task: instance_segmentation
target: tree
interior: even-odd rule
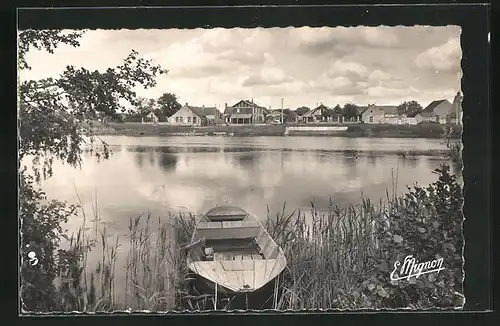
[[[301,116],[310,111],[311,110],[307,107],[303,106],[296,109],[297,116]]]
[[[336,114],[338,115],[342,114],[342,110],[343,111],[341,107],[339,107],[341,106],[337,104],[334,108],[333,110],[335,115]]]
[[[20,169],[20,188],[19,217],[21,232],[21,296],[23,309],[30,311],[43,311],[60,310],[53,282],[62,260],[55,259],[55,252],[61,238],[68,238],[61,225],[76,213],[76,207],[63,202],[52,200],[45,204],[40,203],[47,199],[37,183],[43,178],[52,177],[52,164],[55,159],[74,167],[80,167],[84,144],[90,145],[90,154],[100,159],[109,157],[110,152],[106,143],[101,140],[100,150],[95,147],[95,137],[92,132],[93,121],[103,116],[112,116],[125,111],[123,100],[133,105],[137,104],[137,96],[133,88],[140,85],[145,88],[155,87],[157,75],[168,73],[164,69],[148,60],[139,57],[133,49],[120,65],[102,72],[69,66],[56,78],[23,81],[18,83],[19,95],[19,111],[18,115],[19,131],[19,160],[20,164],[30,157],[33,161],[32,170]],[[20,70],[31,69],[26,59],[26,54],[33,48],[53,53],[59,44],[68,44],[77,47],[82,33],[78,32],[66,33],[58,30],[44,31],[25,30],[19,33],[18,62]],[[31,268],[27,261],[28,251],[34,251],[39,261],[36,269]],[[59,249],[60,258],[64,250]],[[87,127],[84,134],[82,127]]]
[[[176,95],[172,93],[164,93],[158,98],[157,103],[159,108],[160,116],[161,118],[165,119],[171,116],[177,112],[182,106],[181,105],[178,101],[178,99]]]
[[[408,117],[414,117],[418,114],[422,112],[423,108],[422,107],[418,102],[414,101],[409,101],[407,102],[405,101],[397,107],[398,113],[400,115],[405,115]]]
[[[348,103],[344,105],[343,112],[342,112],[344,116],[345,117],[349,119],[349,118],[356,117],[358,114],[358,109],[356,105],[349,103]]]
[[[283,110],[284,120],[285,123],[292,123],[296,122],[297,114],[297,113],[292,110],[288,108],[287,108]]]

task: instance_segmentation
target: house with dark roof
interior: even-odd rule
[[[420,121],[429,121],[438,122],[444,124],[448,122],[453,116],[453,107],[451,103],[446,99],[442,99],[440,100],[436,100],[431,102],[428,106],[424,108],[421,114],[416,115],[416,119]]]
[[[215,107],[205,107],[191,106],[187,103],[182,107],[168,119],[169,124],[182,125],[188,125],[197,126],[214,125],[218,124],[222,122],[222,113]]]
[[[223,118],[225,123],[230,124],[261,124],[265,123],[267,114],[269,113],[269,110],[264,107],[257,105],[252,99],[251,101],[247,100],[241,100],[232,106],[227,106],[226,102]]]
[[[401,122],[404,117],[399,115],[398,112],[397,106],[385,105],[376,105],[372,104],[363,109],[361,116],[361,121],[364,123],[386,123],[397,124],[401,123]]]
[[[159,120],[158,116],[153,112],[149,112],[144,118],[142,118],[141,122],[144,123],[152,122],[153,123],[157,123]]]
[[[321,103],[319,106],[305,113],[301,116],[302,122],[307,123],[331,122],[335,120],[334,119],[335,113],[333,109]]]

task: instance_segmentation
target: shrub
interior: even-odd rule
[[[45,193],[36,187],[32,176],[21,173],[20,176],[19,209],[21,237],[21,278],[22,284],[21,291],[22,309],[29,311],[53,311],[58,309],[56,298],[56,289],[53,283],[57,275],[58,270],[55,252],[62,238],[67,238],[61,224],[67,222],[70,217],[75,215],[77,207],[57,200],[47,201]],[[28,255],[31,251],[35,252],[38,262],[37,266],[31,266],[28,259]]]
[[[463,282],[462,259],[463,247],[462,224],[463,220],[462,209],[463,198],[461,189],[454,175],[450,174],[450,166],[442,165],[435,171],[439,179],[425,188],[415,185],[404,197],[393,201],[387,213],[390,223],[390,228],[378,228],[377,237],[380,243],[380,249],[372,259],[376,268],[372,277],[362,283],[361,291],[367,296],[376,299],[376,305],[391,308],[409,307],[418,308],[444,308],[459,307],[463,305],[462,286]],[[403,261],[407,255],[413,255],[420,262],[430,261],[440,258],[444,259],[444,270],[437,273],[430,273],[408,280],[390,281],[389,275],[393,269],[392,264],[396,261]]]

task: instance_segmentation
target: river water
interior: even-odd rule
[[[93,158],[85,157],[82,169],[76,169],[58,164],[54,165],[54,177],[46,181],[43,187],[49,197],[74,203],[81,201],[88,217],[94,215],[93,210],[97,205],[101,221],[107,226],[109,236],[126,236],[130,217],[151,213],[152,218],[168,219],[168,212],[189,212],[200,214],[216,205],[227,204],[239,206],[265,220],[268,207],[272,215],[281,210],[286,201],[288,211],[296,209],[308,210],[312,200],[318,209],[328,209],[330,197],[334,204],[341,206],[360,203],[361,195],[377,201],[393,191],[402,192],[415,183],[425,185],[437,179],[431,171],[447,160],[441,157],[421,156],[400,158],[395,152],[402,150],[428,150],[445,149],[440,139],[305,137],[207,137],[202,136],[164,137],[141,137],[109,136],[103,138],[111,147],[113,154],[108,160],[99,163]],[[68,222],[67,227],[71,233],[81,226],[83,219],[80,215]],[[392,183],[397,179],[396,190]],[[351,151],[360,151],[357,156]]]

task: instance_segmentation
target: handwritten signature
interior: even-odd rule
[[[394,281],[405,279],[410,280],[410,278],[415,276],[417,278],[421,275],[430,273],[435,272],[439,273],[440,271],[445,269],[443,266],[444,258],[435,259],[435,260],[418,263],[412,255],[406,256],[402,265],[400,261],[396,261],[394,264],[394,269],[390,275],[391,280]],[[395,276],[397,271],[400,266],[399,277]]]

